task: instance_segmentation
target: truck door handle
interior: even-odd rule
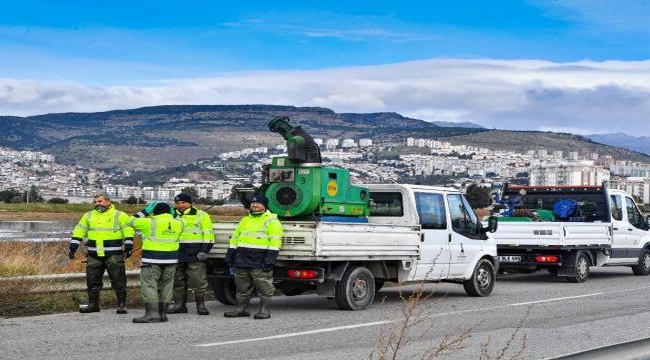
[[[452,241],[452,237],[450,233],[448,236],[448,242],[451,242]]]
[[[619,228],[615,227],[613,227],[613,230],[619,230]]]
[[[633,229],[631,228],[626,229],[629,231],[633,231]]]

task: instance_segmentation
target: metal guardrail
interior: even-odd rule
[[[545,359],[543,360],[609,360],[613,359],[620,360],[638,360],[650,358],[650,337],[636,340],[590,349],[583,351]]]
[[[86,273],[70,273],[68,274],[59,274],[37,275],[0,278],[0,287],[5,282],[22,282],[30,285],[30,293],[43,293],[61,291],[81,291],[86,290]],[[139,279],[140,270],[130,270],[126,272],[128,287],[136,287],[140,286]],[[110,279],[106,273],[103,277],[104,284],[104,288],[110,288]]]

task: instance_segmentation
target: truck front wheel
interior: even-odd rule
[[[479,297],[489,296],[493,289],[496,276],[493,263],[486,259],[481,259],[477,264],[471,278],[463,283],[464,288],[468,295]]]
[[[639,258],[637,265],[633,266],[632,267],[633,273],[636,275],[649,275],[650,273],[650,250],[646,248],[644,249],[643,249],[640,257]]]
[[[347,310],[363,310],[367,308],[373,303],[375,295],[375,282],[373,274],[367,268],[359,266],[352,266],[347,269],[340,280],[336,283],[335,292],[335,300],[340,309]]]

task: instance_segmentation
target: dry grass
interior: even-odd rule
[[[19,276],[85,272],[85,257],[80,250],[74,260],[68,260],[68,242],[43,242],[1,241],[0,246],[0,253],[4,254],[0,259],[0,276],[3,280],[0,287],[0,296],[3,300],[0,304],[0,316],[29,316],[64,312],[77,311],[80,303],[86,302],[86,291],[41,293],[34,290],[45,288],[49,288],[56,284],[54,280],[29,281],[18,279],[5,279]],[[137,238],[134,245],[135,250],[133,256],[126,260],[126,267],[130,270],[139,268],[140,260],[140,242]],[[101,303],[104,308],[115,308],[116,300],[114,292],[107,289],[102,292]],[[130,307],[140,307],[141,303],[138,289],[129,289],[128,303]]]

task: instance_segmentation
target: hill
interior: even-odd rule
[[[404,144],[406,137],[435,139],[494,149],[526,150],[531,149],[558,149],[568,151],[588,150],[614,156],[619,159],[640,161],[650,163],[650,156],[619,148],[600,144],[580,136],[547,132],[519,132],[500,130],[487,130],[468,123],[453,128],[450,123],[434,123],[402,116],[395,113],[373,113],[367,114],[339,113],[323,108],[264,105],[168,105],[135,109],[90,113],[70,113],[50,114],[26,117],[0,116],[0,145],[18,150],[31,150],[54,154],[58,162],[99,169],[154,170],[180,166],[200,159],[217,157],[220,153],[264,146],[272,147],[283,143],[282,137],[268,130],[268,123],[273,117],[282,115],[289,116],[294,126],[300,125],[316,138],[371,138],[376,144]]]

